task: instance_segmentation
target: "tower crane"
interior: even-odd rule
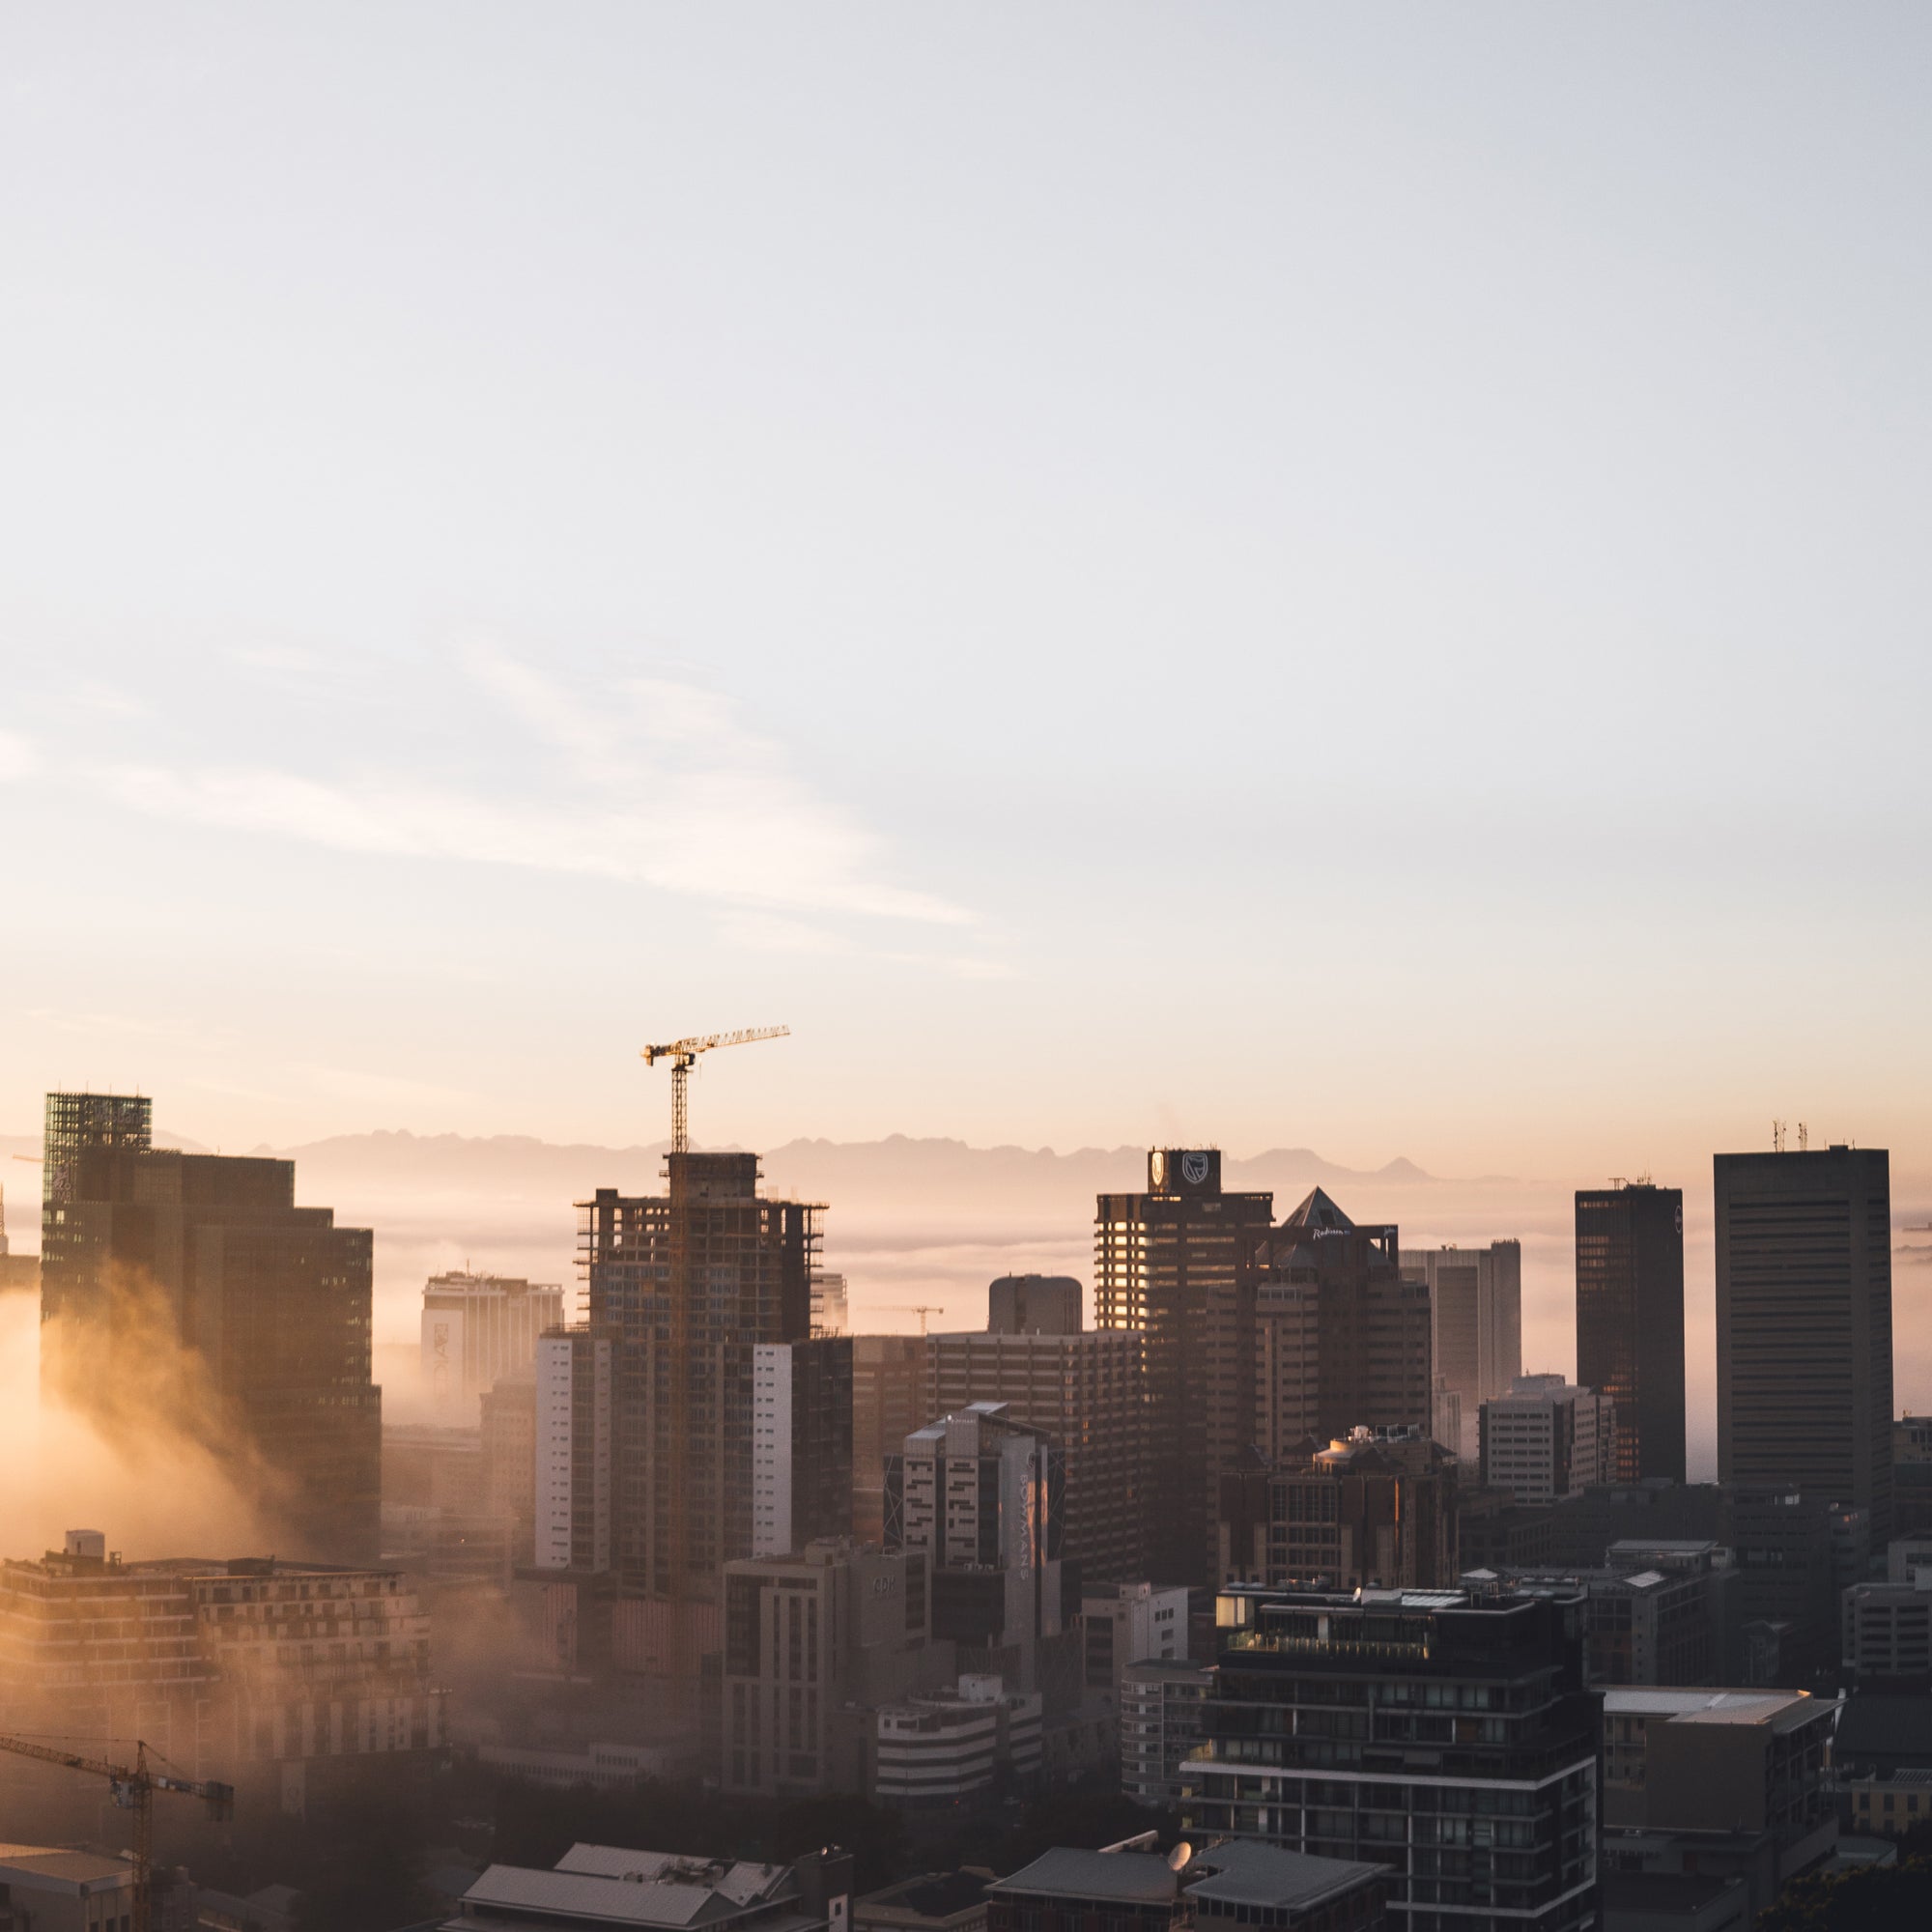
[[[916,1314],[920,1319],[922,1338],[927,1335],[927,1317],[933,1313],[945,1313],[944,1305],[887,1305],[879,1312],[906,1312]]]
[[[661,1060],[669,1059],[672,1071],[673,1122],[671,1151],[681,1154],[689,1151],[688,1134],[687,1077],[698,1054],[717,1048],[784,1037],[790,1033],[787,1026],[744,1029],[706,1036],[688,1037],[666,1044],[647,1045],[639,1053],[649,1066]]]
[[[132,1812],[132,1865],[133,1871],[132,1932],[152,1932],[153,1884],[152,1797],[157,1789],[203,1799],[211,1817],[218,1822],[233,1817],[233,1785],[212,1780],[197,1781],[172,1777],[148,1769],[146,1743],[137,1740],[133,1766],[117,1765],[14,1736],[0,1735],[0,1750],[108,1778],[114,1804]]]

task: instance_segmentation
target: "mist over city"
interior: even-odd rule
[[[1932,801],[1926,772],[1932,19],[1890,6],[993,6],[113,2],[0,14],[0,1932],[1879,1932],[1932,1923]]]

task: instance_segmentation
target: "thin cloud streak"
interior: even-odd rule
[[[508,796],[448,784],[315,777],[265,766],[178,767],[148,761],[74,765],[93,792],[145,815],[280,837],[345,852],[500,865],[635,882],[693,897],[798,914],[836,915],[956,927],[974,923],[968,911],[935,895],[891,883],[884,841],[800,782],[787,769],[781,749],[742,727],[717,693],[662,679],[619,683],[608,707],[594,710],[529,667],[487,646],[470,646],[458,659],[472,683],[554,757],[555,780],[541,795]],[[40,764],[35,747],[15,734],[0,733],[0,779],[31,777]]]

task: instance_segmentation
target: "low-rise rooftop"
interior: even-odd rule
[[[988,1889],[999,1892],[1128,1905],[1158,1904],[1177,1900],[1181,1894],[1226,1910],[1212,1916],[1233,1918],[1247,1907],[1302,1912],[1372,1880],[1387,1868],[1381,1865],[1301,1854],[1245,1840],[1228,1840],[1199,1849],[1178,1871],[1168,1859],[1150,1851],[1057,1848]]]
[[[8,1843],[0,1845],[0,1867],[64,1883],[96,1886],[117,1879],[132,1884],[131,1867],[126,1859],[76,1849]]]
[[[1673,1722],[1752,1725],[1766,1724],[1783,1730],[1829,1716],[1834,1707],[1831,1700],[1813,1697],[1808,1692],[1775,1690],[1740,1690],[1639,1686],[1608,1688],[1604,1692],[1605,1717],[1660,1717]]]

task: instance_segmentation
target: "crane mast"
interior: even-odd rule
[[[648,1066],[668,1058],[672,1070],[672,1129],[671,1151],[679,1154],[689,1151],[687,1081],[697,1055],[717,1048],[785,1037],[790,1033],[787,1026],[744,1029],[706,1036],[688,1037],[668,1043],[648,1045],[639,1052]]]
[[[212,1780],[199,1781],[175,1778],[148,1769],[146,1742],[137,1741],[134,1765],[124,1766],[12,1736],[0,1735],[0,1750],[108,1779],[114,1804],[132,1812],[132,1855],[133,1886],[132,1932],[153,1932],[153,1796],[156,1789],[200,1798],[207,1805],[211,1816],[218,1821],[233,1816],[233,1785]]]

